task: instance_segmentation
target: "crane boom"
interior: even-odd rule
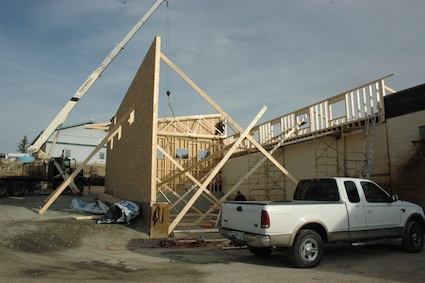
[[[29,152],[33,154],[38,153],[42,156],[49,158],[51,157],[40,150],[57,128],[63,124],[71,111],[85,94],[101,75],[103,72],[129,41],[137,32],[147,20],[163,2],[168,0],[157,0],[145,14],[127,34],[115,47],[102,62],[99,66],[86,80],[80,87],[71,99],[66,104],[48,126],[37,138],[28,149]]]

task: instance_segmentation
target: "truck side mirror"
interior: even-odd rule
[[[391,201],[394,202],[398,201],[399,199],[397,194],[392,194],[391,197]]]

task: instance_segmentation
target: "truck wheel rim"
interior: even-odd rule
[[[318,256],[318,246],[317,242],[312,239],[306,239],[301,246],[301,254],[303,258],[307,261],[311,262],[315,260]]]
[[[417,246],[419,246],[421,243],[421,239],[419,233],[420,232],[416,229],[414,229],[414,230],[411,237],[413,243]]]

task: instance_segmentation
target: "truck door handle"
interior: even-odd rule
[[[240,206],[238,206],[237,209],[237,211],[242,211],[242,207]]]

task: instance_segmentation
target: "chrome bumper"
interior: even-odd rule
[[[270,247],[270,245],[271,241],[269,236],[253,234],[239,231],[237,231],[225,228],[219,228],[219,233],[225,238],[229,239],[234,242],[241,245],[245,245],[253,247]]]

